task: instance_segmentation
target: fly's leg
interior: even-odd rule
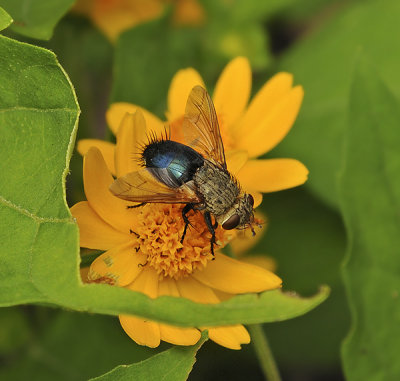
[[[211,247],[211,253],[214,258],[214,245],[216,244],[215,229],[217,228],[218,224],[216,221],[214,225],[212,222],[211,216],[209,212],[205,212],[204,215],[204,219],[208,229],[210,232],[212,236],[210,241]]]
[[[143,203],[140,203],[136,205],[130,205],[126,207],[129,209],[137,208],[143,206],[147,204],[146,202],[141,202]]]
[[[189,203],[185,205],[185,206],[182,210],[182,217],[185,223],[184,231],[183,232],[180,242],[183,243],[184,238],[186,234],[188,226],[191,225],[191,224],[187,216],[187,215],[190,211],[194,209],[194,205],[191,203]]]

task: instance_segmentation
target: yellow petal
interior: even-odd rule
[[[193,345],[199,340],[201,336],[200,331],[194,328],[182,328],[164,324],[160,324],[160,331],[161,339],[172,344],[179,345]],[[170,278],[165,278],[159,282],[159,295],[167,295],[176,297],[180,296],[178,289],[174,280]]]
[[[180,297],[179,291],[177,287],[176,282],[175,280],[168,277],[162,279],[159,283],[159,294],[160,296],[165,295],[176,297]]]
[[[105,277],[111,279],[115,282],[114,285],[123,287],[133,282],[143,270],[143,265],[146,261],[146,257],[137,252],[134,247],[134,241],[129,242],[115,247],[107,251],[94,260],[90,267],[89,279],[94,280]]]
[[[142,318],[124,315],[120,315],[120,321],[122,326],[126,333],[137,343],[141,345],[145,345],[151,347],[157,347],[160,343],[160,329],[159,324]],[[156,298],[158,295],[158,276],[155,270],[146,266],[145,266],[135,280],[127,286],[127,288],[137,292],[141,292],[152,298]]]
[[[172,79],[168,93],[168,110],[166,113],[167,118],[169,121],[173,121],[177,119],[182,118],[185,112],[186,104],[190,92],[197,84],[205,88],[204,83],[199,73],[195,70],[191,68],[188,68],[178,71]]]
[[[76,218],[80,232],[80,246],[92,249],[103,250],[107,250],[112,247],[117,246],[131,239],[128,235],[120,232],[102,220],[92,209],[87,201],[83,201],[76,204],[71,208],[71,212],[74,218]]]
[[[84,283],[88,283],[88,278],[89,268],[88,266],[86,267],[80,268],[80,273],[81,281]]]
[[[198,0],[176,0],[175,3],[175,7],[173,17],[173,21],[175,25],[184,26],[182,25],[193,26],[198,26],[203,24],[205,20],[205,11],[203,7]]]
[[[159,281],[157,272],[152,268],[148,266],[143,266],[142,270],[135,280],[130,284],[126,286],[129,289],[134,291],[141,292],[145,294],[151,298],[156,298],[158,295],[158,287]]]
[[[159,324],[151,321],[147,321],[136,317],[125,315],[120,315],[119,318],[122,327],[127,334],[132,339],[138,344],[147,346],[153,348],[159,346],[160,342],[160,333]]]
[[[254,190],[248,189],[248,193],[249,193],[253,196],[254,202],[254,208],[257,208],[262,202],[263,197],[261,193]]]
[[[114,161],[115,151],[115,144],[105,141],[94,139],[80,139],[77,144],[77,149],[79,153],[84,156],[92,146],[97,147],[100,151],[111,173],[115,174],[115,165]]]
[[[240,325],[234,325],[236,326],[216,327],[201,327],[202,330],[207,329],[209,330],[209,337],[211,339],[219,344],[232,349],[240,349],[240,344],[249,342],[250,340],[246,330]],[[212,289],[197,281],[192,277],[181,279],[176,282],[181,296],[199,303],[210,303],[214,304],[220,301]]]
[[[250,336],[245,328],[241,325],[235,325],[233,326],[229,326],[208,328],[209,338],[214,341],[218,344],[227,348],[237,350],[241,349],[241,344],[246,344],[250,343]]]
[[[261,267],[267,270],[272,272],[276,272],[277,268],[277,262],[271,257],[264,255],[260,254],[258,255],[254,255],[246,256],[241,258],[241,261]]]
[[[226,152],[225,151],[225,155],[228,171],[234,175],[236,175],[245,164],[248,158],[248,156],[247,151],[243,150],[230,150]]]
[[[135,114],[126,113],[117,134],[117,147],[115,157],[115,162],[117,177],[119,177],[131,172],[141,169],[139,163],[141,150],[140,145],[146,143],[147,131],[145,121],[143,115],[139,109]]]
[[[161,14],[164,5],[159,1],[155,0],[137,1],[128,0],[110,1],[98,1],[96,0],[93,5],[93,9],[91,13],[91,18],[96,25],[111,41],[115,41],[121,32],[147,20],[153,19],[157,17]]]
[[[215,290],[215,288],[213,291],[217,297],[220,301],[225,301],[230,299],[235,296],[234,294],[230,294],[219,290]]]
[[[295,121],[301,105],[304,93],[301,86],[296,86],[283,96],[277,104],[269,111],[260,113],[257,122],[251,125],[246,122],[240,122],[240,127],[236,133],[237,149],[246,149],[249,153],[249,157],[256,157],[264,154],[276,146],[287,134]]]
[[[236,126],[235,130],[239,137],[248,131],[249,126],[255,126],[259,124],[260,120],[270,113],[271,113],[274,108],[291,90],[293,82],[293,75],[285,72],[282,72],[275,75],[268,81],[267,81],[254,97],[250,103],[239,125]]]
[[[91,208],[106,222],[116,229],[124,233],[129,234],[131,228],[134,227],[136,209],[128,209],[127,206],[131,204],[112,195],[108,188],[114,180],[109,171],[100,152],[96,147],[91,147],[84,158],[84,167],[83,172],[85,193]]]
[[[192,277],[186,277],[188,278],[183,278],[176,281],[176,284],[180,295],[185,298],[189,299],[198,303],[218,303],[219,301],[212,289],[203,284]]]
[[[228,63],[218,79],[213,96],[214,103],[219,119],[222,123],[222,127],[232,125],[237,121],[244,111],[249,99],[251,88],[251,69],[248,59],[244,57],[237,57]]]
[[[251,229],[239,230],[234,240],[231,241],[230,244],[232,250],[236,257],[248,251],[252,247],[256,245],[260,240],[263,236],[267,227],[267,218],[264,214],[259,211],[255,211],[255,216],[256,222],[253,226],[256,234],[254,237]]]
[[[189,345],[193,345],[198,342],[201,336],[200,331],[194,328],[182,328],[176,327],[169,325],[163,324],[159,324],[160,328],[160,336],[162,340],[175,345],[183,345],[187,346]]]
[[[205,285],[228,293],[237,294],[256,292],[260,292],[281,287],[282,280],[274,274],[266,270],[259,267],[238,261],[220,253],[216,253],[214,261],[208,263],[206,268],[202,271],[195,272],[192,276],[197,280]]]
[[[106,118],[109,126],[112,132],[116,135],[119,128],[126,113],[134,114],[138,109],[142,111],[144,117],[146,122],[147,130],[154,132],[157,136],[161,135],[164,131],[164,123],[157,117],[148,111],[144,109],[139,106],[129,103],[119,102],[111,105],[106,114]]]
[[[119,10],[120,9],[114,10],[112,7],[106,15],[105,11],[101,8],[95,7],[94,11],[92,14],[92,19],[95,25],[108,37],[110,41],[114,42],[116,40],[120,33],[127,29],[132,27],[139,22],[137,17],[125,11]]]
[[[250,160],[245,164],[237,175],[239,182],[245,189],[250,188],[265,193],[288,189],[303,184],[307,179],[309,171],[307,169],[302,163],[294,159],[268,159],[266,160]]]

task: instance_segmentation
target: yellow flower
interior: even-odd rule
[[[101,153],[96,147],[91,147],[85,155],[83,172],[85,193],[88,201],[79,202],[70,209],[80,228],[80,246],[92,249],[105,250],[91,265],[87,277],[90,282],[106,283],[144,293],[152,298],[164,295],[186,298],[201,303],[217,303],[236,294],[256,292],[279,288],[281,284],[280,278],[261,267],[240,262],[224,255],[216,250],[214,259],[210,253],[210,234],[200,213],[193,213],[189,217],[195,228],[189,229],[182,245],[180,241],[184,226],[182,215],[182,205],[172,204],[148,204],[142,207],[129,209],[130,203],[115,197],[109,192],[109,187],[114,180]],[[200,331],[195,328],[180,328],[135,317],[122,315],[120,321],[123,328],[130,337],[139,344],[156,348],[162,340],[179,345],[193,345],[200,337]],[[132,159],[132,153],[136,152],[138,143],[142,143],[148,132],[142,113],[140,111],[133,114],[126,114],[117,133],[114,167],[117,177],[138,169],[138,162]],[[199,327],[200,330],[208,329],[210,338],[219,344],[232,349],[240,349],[241,344],[248,343],[250,339],[248,332],[242,325],[219,327]],[[234,231],[226,231],[219,227],[216,231],[217,247],[221,248],[235,236]]]
[[[88,277],[90,281],[104,282],[142,292],[152,297],[163,295],[181,296],[202,303],[214,303],[236,294],[269,290],[280,286],[280,279],[265,269],[275,264],[258,262],[263,268],[234,260],[216,251],[215,260],[211,262],[210,249],[210,235],[199,213],[189,216],[197,230],[191,228],[182,246],[180,239],[184,226],[181,214],[181,206],[153,204],[136,209],[127,209],[128,203],[112,196],[108,189],[113,180],[112,173],[118,177],[138,169],[132,155],[137,151],[137,144],[146,141],[147,130],[159,136],[164,132],[164,122],[139,106],[126,103],[116,103],[111,106],[107,113],[107,119],[111,129],[117,137],[117,144],[90,139],[78,142],[78,151],[85,155],[84,164],[85,191],[88,201],[79,203],[71,209],[81,229],[81,246],[96,249],[107,250],[91,266]],[[216,85],[213,97],[224,143],[228,169],[235,175],[246,192],[254,195],[255,205],[260,205],[262,198],[261,193],[281,190],[303,184],[309,173],[302,163],[293,159],[256,159],[278,144],[288,132],[296,119],[304,95],[301,86],[292,87],[292,76],[287,73],[279,73],[266,83],[247,106],[251,85],[251,71],[247,59],[240,57],[230,62],[221,75]],[[173,327],[133,317],[120,316],[121,324],[130,337],[140,344],[156,347],[161,340],[182,345],[193,344],[199,337],[199,330]],[[168,96],[167,124],[171,126],[172,136],[183,119],[187,99],[190,91],[196,85],[205,86],[200,76],[194,69],[186,69],[178,72],[172,80]],[[239,325],[232,327],[198,327],[202,329],[208,328],[211,339],[229,348],[239,349],[241,344],[249,342],[250,338],[244,327]],[[217,229],[217,241],[220,249],[233,238],[236,232]],[[243,251],[250,244],[244,240],[234,240],[232,246],[235,252]]]
[[[262,193],[273,192],[290,188],[303,184],[308,177],[308,170],[300,161],[290,158],[256,159],[272,149],[284,138],[291,128],[298,114],[303,97],[303,90],[301,86],[292,87],[293,79],[291,74],[283,72],[277,74],[264,84],[248,105],[251,88],[251,69],[248,60],[242,56],[234,59],[226,66],[216,84],[213,98],[224,144],[229,170],[235,174],[243,188],[254,197],[256,207],[262,202]],[[126,113],[133,113],[139,109],[143,112],[148,128],[158,134],[164,130],[165,124],[173,126],[182,122],[188,96],[192,88],[197,85],[205,86],[199,73],[191,68],[179,71],[172,80],[168,94],[167,122],[163,122],[157,117],[139,106],[127,103],[113,103],[107,113],[107,122],[115,135]],[[92,139],[86,139],[78,142],[78,150],[82,155],[92,146],[98,147],[102,153],[110,170],[115,174],[114,155],[114,144]]]
[[[204,18],[204,11],[198,0],[100,0],[79,0],[73,9],[77,13],[87,16],[111,41],[115,41],[120,33],[139,24],[159,17],[167,4],[173,3],[174,7],[173,20],[176,25],[197,25],[203,22]]]

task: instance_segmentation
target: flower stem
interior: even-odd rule
[[[261,324],[254,324],[248,326],[254,348],[264,375],[267,381],[282,381],[272,352],[270,347],[266,336]]]

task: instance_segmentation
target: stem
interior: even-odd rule
[[[249,325],[248,327],[252,340],[253,345],[261,367],[266,380],[269,381],[282,381],[272,352],[270,347],[266,336],[261,324],[255,324],[253,325]]]

